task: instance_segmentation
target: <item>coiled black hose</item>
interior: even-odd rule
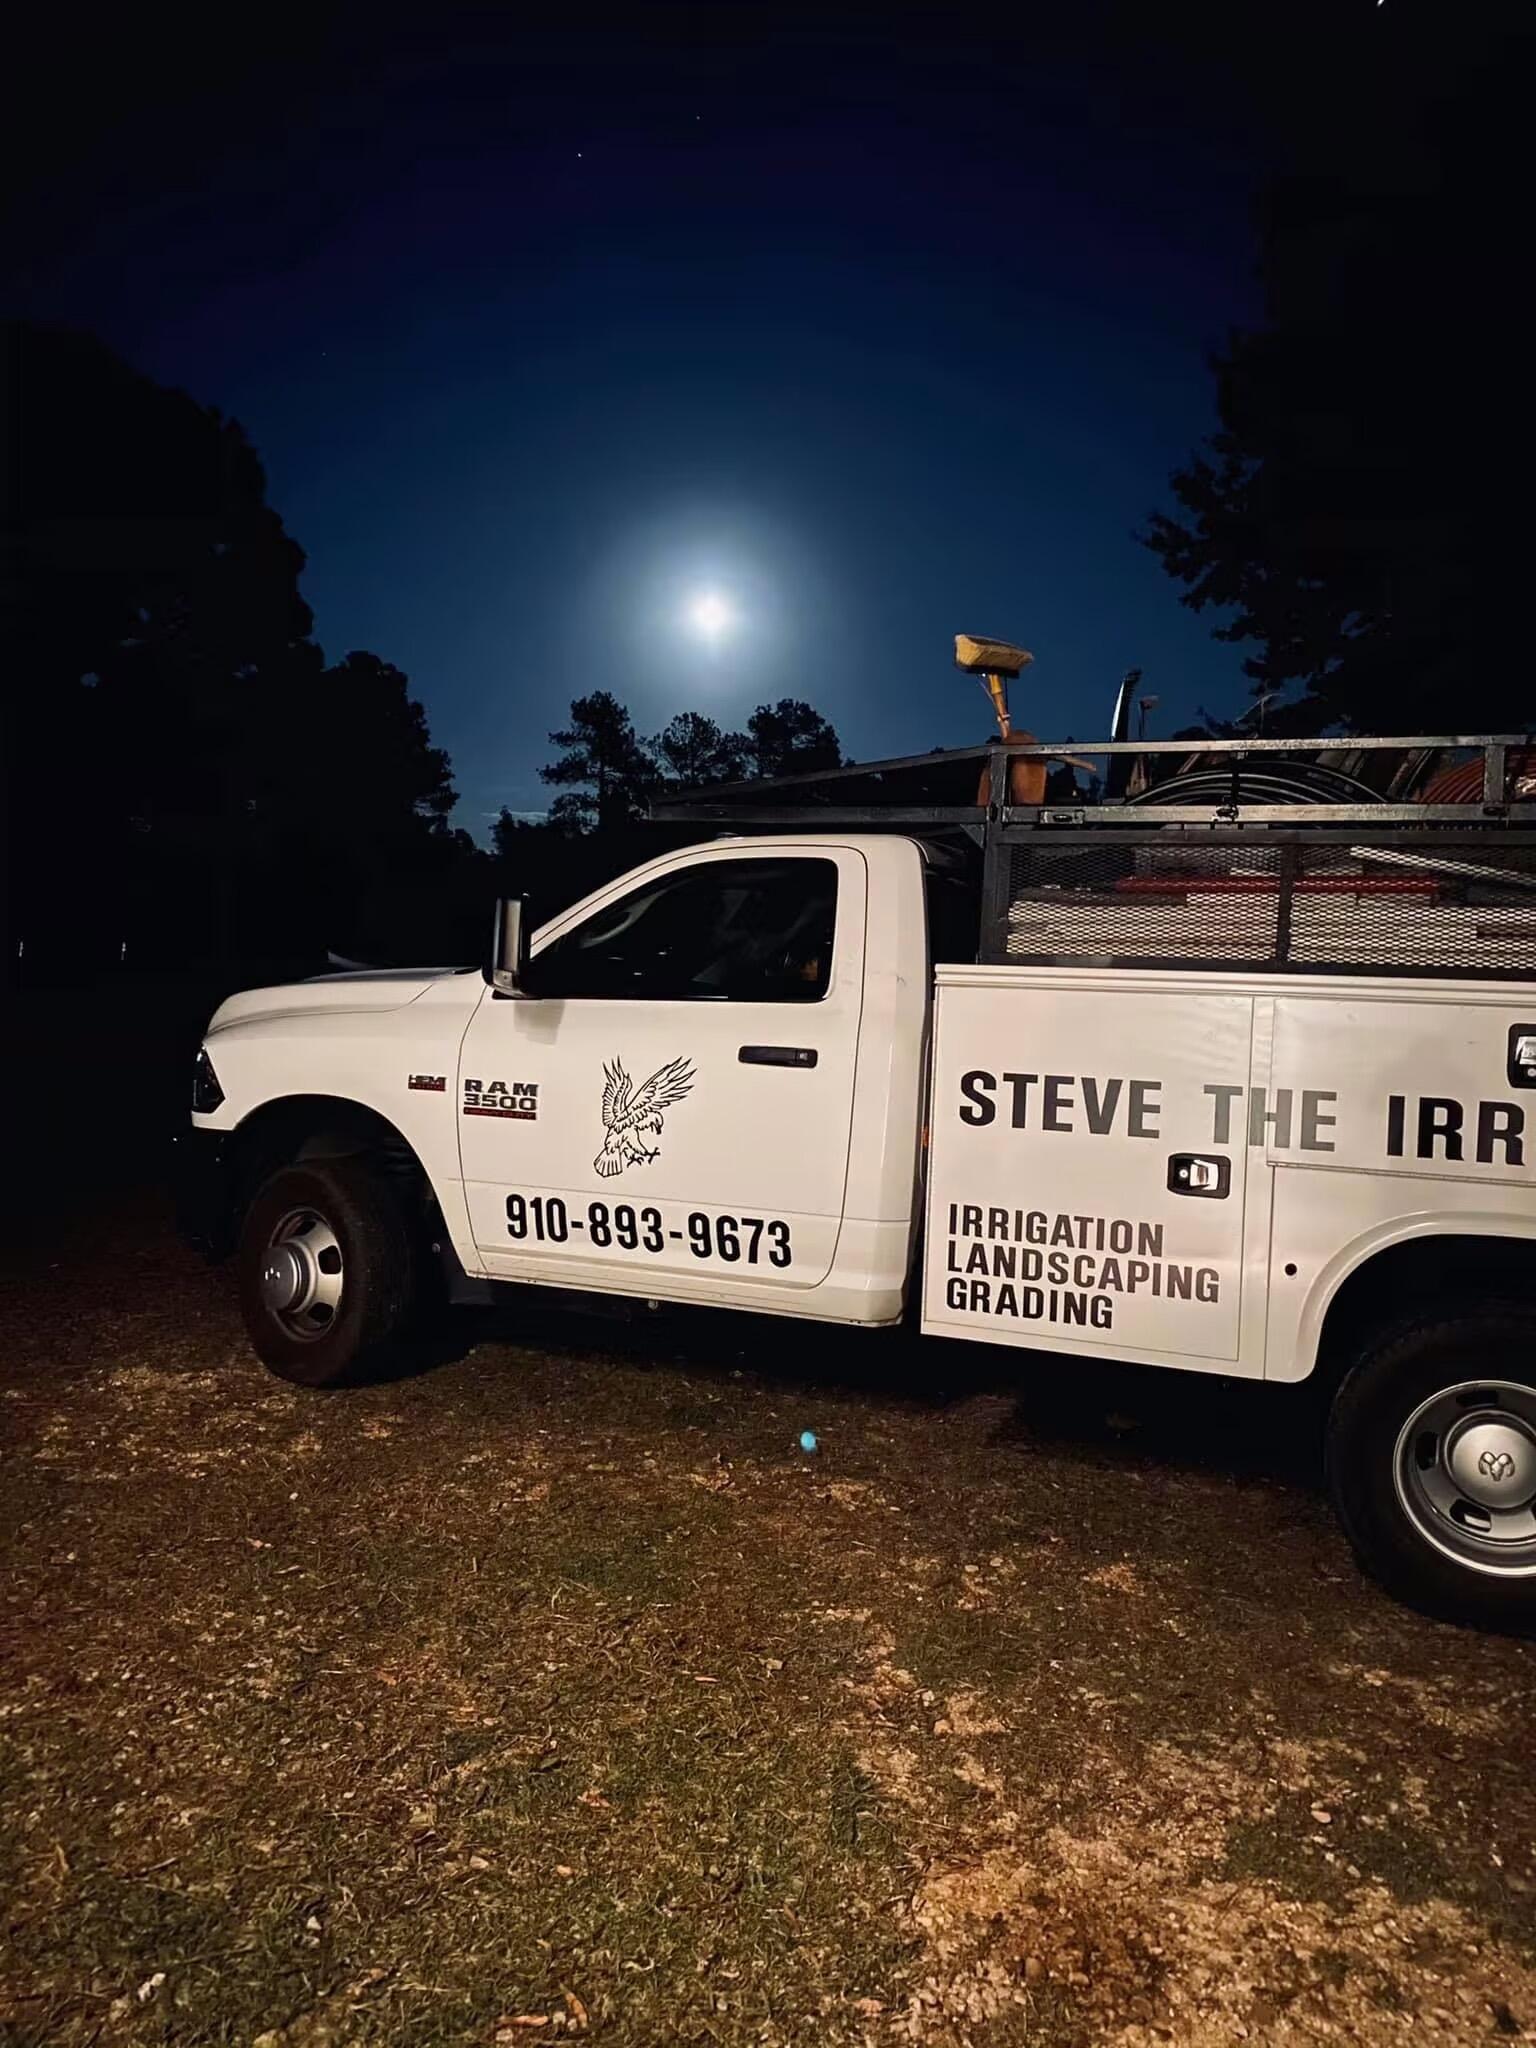
[[[1318,804],[1380,804],[1384,798],[1357,778],[1318,763],[1287,764],[1273,768],[1246,761],[1234,768],[1202,767],[1185,771],[1128,799],[1128,805],[1145,806],[1201,805]]]

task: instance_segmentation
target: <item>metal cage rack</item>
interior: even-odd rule
[[[1141,967],[1536,980],[1536,749],[1522,736],[1419,736],[1399,738],[1078,743],[978,746],[681,794],[652,804],[655,818],[723,828],[889,830],[966,848],[980,892],[980,960],[985,964]],[[1103,778],[1124,790],[1132,767],[1141,787],[1128,796],[1083,795],[1063,761],[1136,758]],[[1055,763],[1055,792],[1041,804],[1008,803],[1010,762]],[[1310,774],[1322,800],[1295,801],[1299,770]],[[1158,780],[1157,758],[1170,756],[1175,773]]]

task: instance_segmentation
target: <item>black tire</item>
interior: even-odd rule
[[[1326,1454],[1328,1485],[1335,1509],[1364,1568],[1406,1604],[1439,1618],[1515,1634],[1536,1633],[1536,1519],[1527,1513],[1535,1454],[1520,1448],[1522,1436],[1536,1448],[1536,1311],[1521,1301],[1491,1300],[1449,1317],[1430,1311],[1408,1316],[1373,1336],[1338,1389],[1329,1419]],[[1533,1533],[1528,1544],[1520,1533],[1529,1520]],[[1458,1482],[1469,1474],[1470,1493]]]
[[[307,1387],[335,1386],[377,1374],[398,1363],[401,1346],[414,1327],[423,1292],[421,1247],[395,1188],[362,1157],[285,1165],[265,1182],[249,1206],[242,1226],[236,1264],[242,1316],[257,1356],[280,1378]],[[319,1292],[333,1299],[275,1305],[264,1275],[273,1261],[275,1287],[285,1279],[289,1262],[309,1268],[310,1296]]]

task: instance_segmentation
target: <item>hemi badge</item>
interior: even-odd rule
[[[446,1077],[441,1075],[421,1074],[411,1074],[408,1079],[408,1089],[441,1093],[446,1093]]]

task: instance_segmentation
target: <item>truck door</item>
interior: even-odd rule
[[[1088,985],[1050,970],[941,969],[936,1021],[923,1327],[936,1333],[1150,1362],[1236,1364],[1240,1351],[1252,1002],[1246,995],[1111,977]]]
[[[830,1271],[842,1220],[862,997],[866,891],[865,861],[855,850],[735,847],[694,853],[617,884],[600,902],[535,945],[527,996],[506,1000],[487,991],[464,1038],[459,1079],[460,1148],[472,1234],[489,1274],[677,1298],[732,1298],[813,1286]]]

